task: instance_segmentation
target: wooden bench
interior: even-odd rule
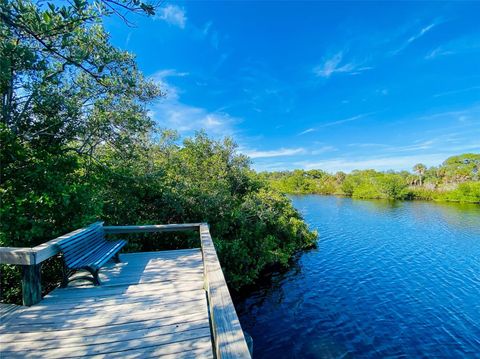
[[[64,264],[64,269],[62,287],[66,287],[70,281],[81,279],[86,279],[92,281],[94,285],[100,285],[98,273],[102,266],[111,259],[118,263],[120,261],[118,253],[127,242],[125,240],[109,241],[105,239],[105,233],[103,227],[103,222],[97,222],[87,227],[78,233],[63,240],[58,243],[61,252],[63,252]],[[69,279],[72,274],[80,270],[86,270],[93,276],[82,276]]]

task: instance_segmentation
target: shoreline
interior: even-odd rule
[[[419,201],[441,203],[467,204],[480,205],[480,201],[465,201],[455,200],[441,199],[413,198],[409,198],[397,199],[393,198],[363,197],[354,197],[343,194],[332,193],[330,194],[309,192],[311,193],[291,192],[284,192],[280,191],[283,195],[290,196],[305,196],[309,195],[330,196],[338,197],[343,198],[349,198],[355,200],[369,200],[392,201],[408,202]]]

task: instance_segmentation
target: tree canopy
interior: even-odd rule
[[[102,25],[103,17],[112,15],[125,17],[125,11],[153,14],[154,5],[138,1],[112,1],[34,2],[30,0],[0,0],[0,89],[2,100],[0,127],[1,155],[1,173],[0,246],[33,246],[99,219],[111,224],[210,222],[214,241],[228,282],[233,290],[256,281],[262,271],[273,265],[286,265],[296,251],[316,244],[316,234],[311,232],[286,197],[274,191],[251,170],[249,159],[237,153],[235,143],[230,139],[212,140],[204,132],[182,140],[172,130],[160,130],[149,115],[148,104],[163,94],[156,83],[144,77],[137,67],[134,55],[113,47]],[[132,251],[182,247],[193,243],[188,237],[168,236],[161,241],[132,238],[127,249]],[[19,300],[19,269],[2,265],[2,302]],[[55,285],[60,275],[59,262],[55,259],[43,265],[44,291]]]

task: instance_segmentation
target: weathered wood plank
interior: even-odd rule
[[[0,324],[6,324],[9,320],[25,310],[27,308],[25,307],[13,304],[8,304],[0,303]]]
[[[198,290],[203,288],[203,283],[194,282],[182,283],[160,282],[153,282],[155,283],[139,284],[133,284],[103,287],[82,287],[63,289],[58,288],[43,298],[44,300],[56,298],[63,300],[68,298],[79,299],[87,297],[108,296],[112,295],[125,294],[131,295],[161,292],[167,292],[169,293],[181,290]]]
[[[212,358],[214,348],[217,358],[250,358],[247,345],[227,287],[207,225],[187,224],[183,225],[149,226],[128,226],[114,229],[114,233],[129,233],[200,229],[201,250],[195,249],[121,255],[123,263],[107,265],[100,273],[105,282],[103,287],[82,286],[57,289],[48,295],[40,305],[31,307],[15,314],[14,320],[0,324],[0,357],[44,357],[55,358],[87,356],[97,358],[115,357],[130,358],[144,358],[161,356],[179,358],[201,357]],[[35,251],[32,261],[38,263]],[[211,327],[215,346],[212,348]]]
[[[118,303],[125,300],[139,301],[144,300],[153,300],[159,297],[160,290],[151,291],[130,293],[124,292],[119,293],[90,296],[86,296],[77,298],[73,297],[66,298],[52,297],[45,297],[41,303],[43,305],[62,305],[73,304],[80,307],[103,303],[106,301],[116,302]],[[161,298],[170,298],[176,295],[182,296],[184,293],[197,291],[192,289],[190,285],[185,287],[183,287],[172,289],[165,289],[161,291]],[[203,290],[203,283],[202,286],[198,286],[196,290]]]
[[[187,352],[200,349],[209,350],[209,353],[194,358],[213,358],[210,337],[197,338],[197,339],[174,343],[168,345],[145,347],[135,350],[127,349],[117,355],[125,359],[136,358],[154,358],[163,357],[168,355],[177,358],[191,357]],[[111,357],[111,355],[102,355],[98,356],[96,355],[89,358],[96,359]]]
[[[3,264],[29,265],[38,264],[61,252],[57,244],[63,241],[67,241],[73,237],[77,236],[81,236],[83,232],[87,231],[89,227],[96,225],[104,222],[96,222],[86,227],[79,229],[73,231],[32,248],[14,247],[0,247],[0,263]],[[150,225],[138,226],[103,226],[104,233],[131,233],[177,231],[194,230],[198,230],[200,224],[193,223],[191,224]]]
[[[164,282],[164,283],[193,282],[203,282],[203,276],[198,274],[193,274],[189,276],[181,275],[169,275],[167,274],[159,280],[157,276],[151,277],[146,276],[141,278],[125,278],[121,277],[117,279],[115,278],[109,280],[105,280],[101,283],[105,286],[114,286],[121,285],[129,283],[142,284],[146,284]]]
[[[194,299],[199,299],[206,296],[203,290],[194,291],[188,290],[186,291],[178,291],[174,293],[167,293],[161,296],[155,295],[151,293],[146,296],[128,296],[106,297],[102,299],[94,298],[86,298],[86,300],[70,301],[62,301],[59,305],[48,301],[47,303],[41,302],[40,305],[36,305],[28,308],[28,313],[44,313],[55,312],[62,316],[63,311],[68,311],[98,308],[98,309],[105,308],[114,307],[125,304],[132,304],[134,305],[142,303],[147,304],[151,302],[155,302],[159,304],[176,303],[180,303]]]
[[[0,264],[28,265],[35,264],[35,251],[30,248],[8,247],[0,247]]]
[[[108,269],[101,269],[100,274],[107,278],[115,278],[119,276],[125,276],[134,277],[156,275],[160,276],[162,274],[176,274],[180,275],[183,274],[187,275],[200,272],[203,276],[203,266],[196,264],[194,265],[180,265],[179,267],[169,266],[165,266],[164,270],[163,268],[154,267],[149,265],[144,267],[135,267],[121,268],[123,267]]]
[[[46,355],[50,358],[82,357],[91,355],[112,353],[124,351],[126,348],[133,349],[137,349],[145,347],[165,345],[209,336],[210,332],[209,327],[204,325],[179,331],[167,332],[157,329],[132,331],[107,337],[100,335],[94,338],[92,342],[85,342],[70,343],[65,339],[58,340],[55,342],[44,342],[37,344],[31,343],[18,345],[15,343],[6,344],[2,349],[2,353],[7,356],[16,352],[20,352],[26,355],[36,355],[41,354]],[[47,347],[42,347],[45,343]]]
[[[22,341],[24,342],[11,341],[2,343],[2,349],[4,352],[15,351],[23,351],[27,352],[50,349],[75,347],[96,345],[128,341],[126,340],[138,339],[163,335],[168,335],[173,336],[177,333],[193,330],[204,329],[209,329],[208,323],[204,319],[191,322],[185,323],[180,323],[150,328],[145,328],[139,327],[133,331],[127,331],[91,336],[76,336],[60,337],[38,340]]]
[[[215,350],[218,358],[251,358],[246,341],[227,286],[225,280],[214,246],[207,223],[200,225],[200,232],[205,274],[205,281],[208,298]]]
[[[200,223],[191,223],[189,224],[175,224],[153,225],[143,225],[121,226],[105,226],[103,227],[106,234],[134,233],[162,232],[195,230],[198,230]]]
[[[178,309],[180,303],[165,303],[159,304],[153,301],[148,303],[141,302],[134,304],[130,303],[124,304],[120,304],[114,307],[98,308],[86,308],[79,310],[62,311],[60,312],[31,313],[28,311],[24,311],[16,316],[14,325],[36,325],[44,322],[49,323],[72,323],[76,320],[84,319],[88,321],[93,320],[92,318],[100,317],[102,318],[117,317],[119,312],[126,316],[136,313],[141,313],[154,310],[167,312]],[[206,303],[204,298],[199,297],[181,302],[185,306],[193,306],[198,307]]]
[[[99,336],[99,334],[104,335],[115,334],[119,333],[139,330],[139,328],[148,329],[152,329],[167,326],[176,326],[185,323],[189,323],[199,321],[208,322],[208,318],[206,317],[204,312],[201,312],[183,316],[184,317],[167,317],[148,319],[138,322],[132,322],[111,326],[100,327],[96,330],[90,330],[86,331],[82,329],[74,328],[49,331],[45,332],[39,331],[23,333],[6,333],[0,335],[0,343],[15,342],[22,342],[41,341],[56,340],[60,338],[68,338],[77,337],[86,339]]]
[[[81,235],[84,232],[88,231],[89,227],[101,224],[104,222],[96,222],[84,228],[78,229],[58,237],[40,245],[33,248],[36,252],[36,258],[37,264],[59,253],[60,251],[58,244],[63,241],[67,241],[73,237]]]
[[[191,350],[196,348],[195,342],[199,341],[204,344],[205,338],[209,340],[209,328],[203,328],[203,329],[181,332],[176,335],[177,339],[172,339],[171,335],[160,336],[129,340],[124,342],[116,342],[103,345],[102,344],[90,346],[85,346],[49,349],[48,351],[41,351],[27,352],[23,351],[13,352],[6,352],[7,356],[14,358],[18,357],[37,358],[41,358],[48,357],[49,359],[60,358],[90,357],[93,358],[118,357],[123,357],[135,351],[138,357],[143,357],[141,353],[149,352],[155,347],[155,355],[161,355],[179,353]],[[168,341],[162,343],[162,339]]]
[[[41,285],[41,263],[34,265],[22,265],[22,298],[24,306],[30,306],[37,303],[41,301],[42,286]]]
[[[200,250],[202,249],[199,247],[196,248],[178,249],[147,252],[136,252],[123,254],[123,256],[128,256],[129,258],[133,258],[138,257],[142,259],[159,259],[172,256],[176,257],[180,257],[194,255],[201,255]]]
[[[157,306],[153,306],[140,310],[139,309],[125,313],[120,312],[110,313],[90,317],[86,316],[82,317],[75,317],[71,319],[54,318],[36,319],[35,322],[29,321],[16,322],[11,321],[6,325],[0,325],[0,333],[26,332],[41,331],[48,331],[75,328],[94,328],[124,324],[131,322],[139,322],[150,319],[168,318],[173,316],[180,317],[202,312],[206,313],[206,302],[202,301],[195,301],[186,306],[175,308],[170,308],[165,311],[159,311]]]

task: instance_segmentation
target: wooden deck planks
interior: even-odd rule
[[[202,253],[199,249],[129,254],[121,255],[122,263],[109,265],[101,271],[102,287],[80,285],[63,289],[56,289],[37,305],[14,312],[9,312],[10,320],[0,322],[0,357],[45,358],[89,357],[96,358],[114,357],[141,358],[162,356],[180,358],[213,358],[208,309],[204,286]]]

